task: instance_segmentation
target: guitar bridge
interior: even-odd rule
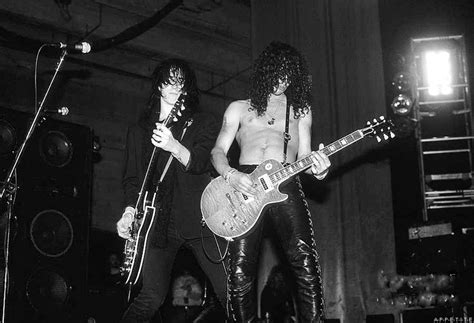
[[[226,193],[225,195],[230,204],[232,209],[235,210],[235,206],[229,193]]]

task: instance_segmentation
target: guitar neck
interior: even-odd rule
[[[277,185],[285,181],[291,177],[309,168],[314,164],[312,156],[312,152],[302,158],[284,167],[273,173],[269,174],[270,178],[275,185]],[[357,130],[342,138],[337,140],[321,149],[319,151],[323,152],[325,155],[329,156],[335,153],[364,138],[364,134],[361,130]]]
[[[135,207],[137,209],[138,209],[142,200],[142,198],[152,179],[156,165],[158,153],[158,149],[155,145],[154,147],[151,156],[149,160],[148,164],[141,187],[139,192],[137,201]]]
[[[154,146],[144,177],[135,207],[137,210],[141,202],[146,189],[147,189],[152,180],[156,167],[158,152],[158,147]],[[168,115],[163,123],[164,126],[167,127],[169,126],[174,116],[174,112],[172,111]],[[177,102],[173,110],[178,106]],[[180,101],[181,99],[177,100]]]

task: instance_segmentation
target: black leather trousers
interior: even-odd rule
[[[322,322],[324,304],[323,300],[321,271],[315,246],[314,235],[310,213],[298,178],[294,178],[280,187],[280,191],[289,195],[288,199],[280,203],[272,205],[266,212],[265,217],[266,223],[271,222],[274,233],[287,259],[296,282],[296,299],[298,322]],[[263,229],[262,220],[249,234],[230,243],[228,268],[229,318],[235,322],[254,322],[257,318],[257,294],[256,281],[258,260]],[[242,172],[250,173],[256,166],[240,166]]]

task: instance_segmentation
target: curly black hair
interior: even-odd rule
[[[152,75],[152,87],[147,106],[145,108],[143,115],[143,119],[149,119],[153,112],[160,113],[160,100],[161,94],[160,87],[177,81],[183,81],[184,83],[182,90],[186,95],[184,103],[186,107],[185,114],[193,114],[198,109],[199,99],[199,92],[195,74],[186,61],[174,58],[172,59],[167,59],[161,62],[155,69]],[[173,80],[173,74],[178,75],[179,80]]]
[[[289,81],[289,86],[285,92],[289,104],[293,106],[294,112],[294,118],[302,117],[309,112],[311,104],[311,81],[306,62],[302,55],[293,47],[287,44],[281,42],[273,41],[262,52],[254,63],[249,94],[251,105],[250,110],[255,110],[259,116],[263,115],[266,110],[268,98],[278,84],[279,80],[285,80]]]

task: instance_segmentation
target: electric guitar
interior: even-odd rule
[[[121,269],[121,273],[124,278],[125,284],[135,285],[140,277],[144,260],[145,254],[149,240],[149,234],[154,221],[158,202],[157,199],[159,184],[155,186],[155,190],[150,190],[151,183],[156,165],[159,148],[154,146],[141,187],[135,207],[135,216],[130,229],[131,239],[125,242],[124,253],[124,261]],[[177,121],[177,116],[180,116],[183,109],[184,95],[180,96],[163,123],[164,127],[168,127],[173,121]]]
[[[314,162],[311,153],[285,167],[278,161],[271,159],[264,161],[249,175],[254,184],[257,194],[251,197],[241,193],[232,187],[220,176],[212,180],[207,186],[203,192],[200,205],[204,221],[212,232],[219,236],[229,240],[243,236],[255,226],[266,206],[286,200],[289,196],[279,191],[279,185],[294,176],[312,166]],[[324,147],[320,151],[329,156],[343,149],[367,136],[376,136],[378,141],[386,140],[395,136],[391,130],[393,123],[381,117],[371,122],[367,122],[367,126],[356,131]]]

